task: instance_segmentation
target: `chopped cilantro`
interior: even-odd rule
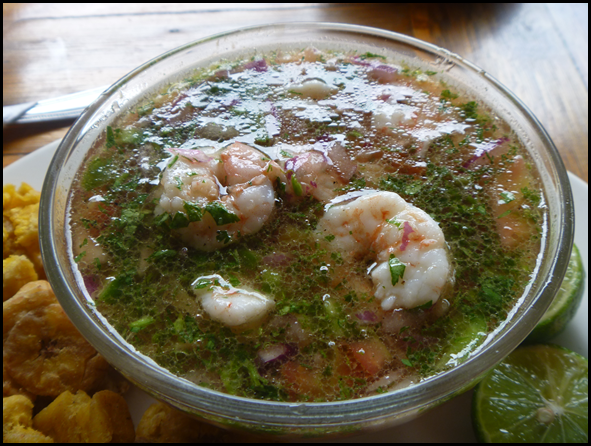
[[[526,187],[525,187],[521,189],[524,199],[525,199],[530,202],[533,206],[537,206],[541,203],[541,198],[539,193],[530,189]]]
[[[515,200],[515,196],[511,192],[505,191],[500,194],[500,195],[503,200],[505,204],[508,203],[509,203]]]
[[[164,250],[160,250],[155,252],[148,257],[148,260],[152,260],[156,261],[162,259],[167,259],[172,258],[178,256],[177,251],[170,249],[166,249]]]
[[[397,284],[403,277],[405,271],[406,265],[403,263],[392,254],[391,254],[388,262],[393,286]]]
[[[175,187],[179,190],[182,190],[183,183],[182,179],[178,176],[175,176],[174,179],[176,182],[177,183]]]
[[[301,196],[303,193],[303,189],[301,185],[294,174],[293,174],[291,178],[291,182],[294,192],[296,196]]]
[[[240,218],[235,214],[229,211],[222,203],[218,201],[208,203],[205,207],[205,212],[207,212],[211,215],[218,226],[220,226],[240,221]]]
[[[460,109],[463,111],[465,119],[477,119],[478,117],[477,111],[478,105],[475,101],[470,101],[470,102],[460,105]]]
[[[395,226],[400,229],[402,224],[403,223],[399,221],[394,217],[395,218],[387,219],[386,222]]]
[[[237,287],[241,282],[237,277],[232,274],[231,273],[228,277],[228,280],[232,286]]]
[[[170,228],[173,229],[178,229],[186,227],[189,225],[190,221],[186,214],[182,212],[176,212],[169,224]]]
[[[112,164],[112,158],[100,158],[98,157],[90,161],[82,178],[81,183],[84,189],[88,191],[99,187],[109,182],[117,176],[118,171]]]
[[[375,58],[380,58],[385,60],[386,58],[386,57],[381,55],[369,52],[367,52],[359,56],[360,59]]]
[[[98,296],[98,300],[102,300],[108,303],[113,303],[124,294],[124,290],[132,284],[135,273],[135,271],[128,271],[130,272],[125,272],[114,278],[105,286]]]
[[[224,230],[219,230],[217,231],[216,240],[218,241],[225,244],[229,243],[231,240],[231,238],[228,232]]]
[[[421,310],[426,310],[432,307],[433,306],[433,302],[434,301],[430,300],[429,301],[421,305],[416,306],[411,309],[412,311]]]
[[[266,136],[260,137],[255,139],[255,144],[267,147],[271,146],[273,143],[273,138],[268,135],[264,135]]]
[[[190,222],[201,221],[203,213],[202,209],[200,207],[193,203],[188,202],[184,202],[183,207],[185,211],[186,212]]]
[[[84,251],[79,254],[79,255],[74,258],[74,260],[77,264],[86,254],[86,251]]]
[[[152,317],[147,316],[133,322],[129,324],[130,330],[132,332],[136,333],[150,325],[154,323],[155,319]]]
[[[171,168],[176,162],[179,158],[179,155],[178,154],[174,156],[174,157],[168,165],[168,168]]]
[[[447,100],[457,99],[459,97],[458,94],[454,93],[453,93],[448,89],[446,89],[441,92],[440,97]]]
[[[94,258],[93,261],[97,270],[100,271],[102,269],[102,265],[99,259],[98,258]]]
[[[114,146],[115,146],[115,139],[113,130],[111,126],[107,126],[106,131],[106,148],[110,148]]]
[[[211,280],[209,279],[201,279],[197,281],[197,282],[193,287],[196,289],[203,289],[211,285]]]

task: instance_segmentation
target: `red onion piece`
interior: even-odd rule
[[[331,141],[319,141],[314,144],[312,150],[322,153],[324,160],[328,166],[332,166],[335,167],[340,177],[347,181],[354,175],[357,169],[357,163],[351,159],[344,148],[339,142]]]
[[[309,157],[309,153],[304,153],[287,160],[285,163],[285,170],[295,172],[307,161]]]
[[[97,282],[96,277],[91,275],[92,276],[84,276],[83,279],[85,287],[88,293],[92,296],[94,292],[98,289],[99,286]]]
[[[274,344],[258,351],[256,361],[259,365],[259,370],[263,371],[271,366],[276,366],[285,362],[290,358],[296,355],[298,351],[297,346],[292,344]]]
[[[381,64],[381,65],[374,66],[374,68],[368,72],[368,77],[372,78],[381,83],[389,83],[395,81],[397,76],[397,69],[393,67],[386,65]]]
[[[359,319],[359,323],[364,324],[375,324],[379,322],[379,318],[378,317],[374,312],[367,310],[362,313],[355,314],[357,315],[355,316]]]
[[[220,70],[214,73],[214,77],[219,78],[228,78],[230,73],[229,70],[225,69],[221,70]]]
[[[374,69],[377,70],[387,73],[395,73],[398,71],[397,68],[390,66],[382,64],[375,66]]]
[[[258,72],[262,72],[267,71],[268,67],[265,59],[259,59],[261,60],[257,60],[246,63],[243,67],[246,69],[253,69]]]
[[[227,107],[232,107],[237,105],[242,102],[241,101],[241,100],[237,98],[224,98],[219,102],[223,105]]]
[[[502,137],[497,140],[485,143],[478,146],[474,153],[473,157],[471,158],[463,164],[463,168],[467,168],[487,154],[494,150],[505,142],[509,141],[509,138],[505,137]]]
[[[408,235],[414,232],[415,232],[412,227],[408,221],[404,221],[403,226],[403,232],[402,243],[400,247],[401,252],[402,251],[406,251],[405,250],[409,242],[410,241]]]
[[[363,59],[360,58],[360,56],[356,55],[357,56],[353,56],[350,60],[350,62],[356,65],[365,66],[372,66],[372,63]]]
[[[204,154],[201,150],[195,149],[167,148],[167,150],[174,155],[177,155],[193,162],[207,162],[213,159]]]
[[[275,253],[263,257],[262,261],[265,265],[272,266],[284,266],[292,262],[294,257],[292,255],[283,253],[279,253],[273,252]]]

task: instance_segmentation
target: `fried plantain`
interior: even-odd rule
[[[48,283],[44,281],[35,281],[26,285],[14,296],[3,304],[3,359],[5,375],[20,388],[37,395],[56,396],[66,390],[74,391],[83,390],[87,391],[94,390],[104,377],[110,366],[81,335],[70,321],[57,301]]]
[[[25,255],[10,255],[9,257],[3,260],[3,301],[5,301],[17,293],[20,288],[29,282],[36,281],[38,278],[34,265]]]
[[[32,416],[33,404],[29,398],[21,395],[15,395],[9,397],[3,398],[3,443],[53,443],[53,440],[42,433],[32,428]]]
[[[136,442],[161,443],[192,443],[196,442],[203,443],[254,443],[277,442],[278,438],[269,438],[249,433],[231,431],[200,421],[195,418],[169,406],[164,403],[158,402],[150,406],[143,415],[137,428],[136,435]]]
[[[127,403],[121,395],[105,390],[96,393],[92,398],[82,391],[73,394],[68,391],[63,392],[50,404],[36,415],[33,420],[33,427],[58,442],[63,443],[128,443],[133,441],[135,437],[135,432]]]

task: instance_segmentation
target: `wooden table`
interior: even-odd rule
[[[49,98],[112,83],[140,64],[170,49],[205,36],[242,27],[275,22],[306,21],[330,21],[372,26],[407,34],[443,47],[462,55],[493,75],[524,101],[546,128],[558,148],[568,170],[588,182],[588,6],[580,4],[480,4],[476,5],[372,4],[200,4],[3,4],[3,104],[8,105]],[[68,128],[63,123],[6,127],[3,132],[3,166],[7,165],[48,143],[64,136]]]

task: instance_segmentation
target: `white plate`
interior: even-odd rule
[[[477,442],[472,430],[470,413],[472,392],[468,392],[428,412],[417,419],[400,426],[361,436],[337,440],[335,442]],[[45,173],[58,146],[60,141],[55,141],[8,166],[3,171],[3,184],[9,183],[18,185],[22,182],[26,182],[37,190],[41,189]],[[580,251],[584,263],[585,271],[588,271],[588,184],[569,172],[569,177],[573,191],[576,216],[575,241]],[[586,278],[583,301],[575,317],[563,334],[552,341],[577,352],[587,358],[588,354],[588,283]],[[134,387],[126,396],[134,422],[137,425],[144,411],[154,400],[142,391]]]

